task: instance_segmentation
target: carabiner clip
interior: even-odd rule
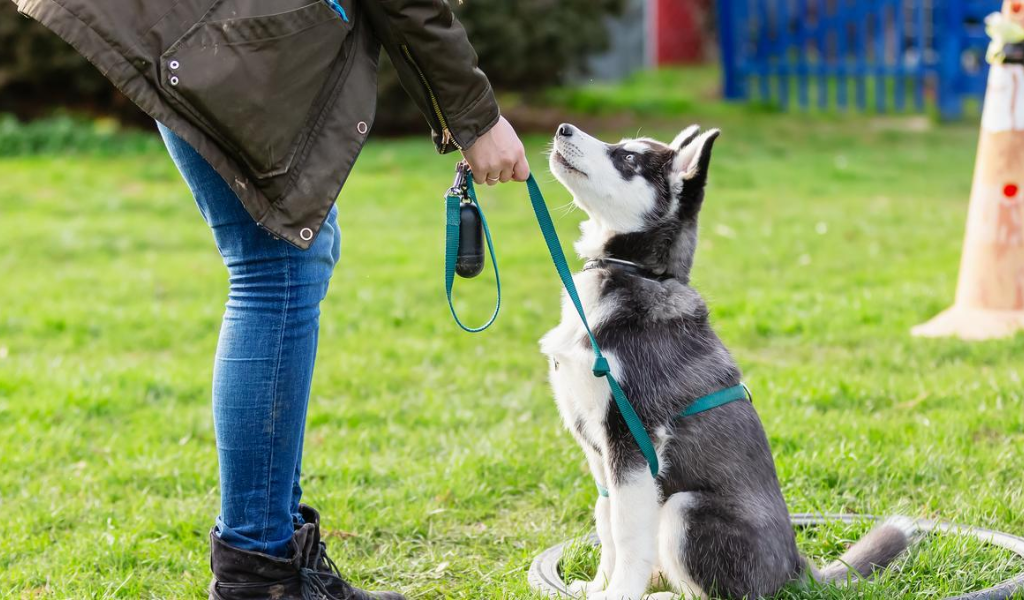
[[[453,183],[446,193],[446,197],[457,197],[464,201],[469,200],[468,187],[469,175],[471,171],[467,161],[461,160],[457,165]]]

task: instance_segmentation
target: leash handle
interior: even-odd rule
[[[652,476],[656,478],[659,470],[658,458],[650,437],[636,412],[618,383],[610,371],[609,363],[602,353],[598,343],[590,327],[557,234],[542,194],[536,181],[531,173],[527,181],[530,200],[543,236],[557,272],[568,295],[576,309],[589,338],[595,357],[593,372],[596,377],[603,377],[607,380],[617,407],[638,446],[648,463]]]
[[[446,194],[446,230],[445,253],[445,284],[447,299],[451,313],[458,326],[467,332],[476,333],[484,331],[494,323],[499,313],[501,304],[501,287],[497,261],[491,234],[486,219],[477,199],[471,173],[465,163],[459,163],[455,183]],[[452,295],[455,277],[460,235],[461,216],[460,211],[462,203],[467,199],[477,205],[496,281],[497,296],[494,311],[486,323],[478,327],[468,327],[459,318],[453,304]]]

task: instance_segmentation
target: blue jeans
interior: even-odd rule
[[[287,558],[295,524],[302,522],[297,509],[301,496],[300,477],[304,427],[317,346],[320,306],[341,251],[336,209],[332,209],[312,248],[304,252],[260,229],[228,185],[192,147],[161,125],[160,133],[211,231],[229,274],[229,293],[217,348],[213,379],[213,411],[220,468],[221,512],[214,529],[225,542],[238,548]]]

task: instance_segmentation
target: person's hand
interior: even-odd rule
[[[488,131],[477,139],[473,145],[462,152],[473,172],[475,180],[492,186],[499,182],[505,183],[511,180],[526,181],[530,173],[529,166],[523,145],[511,125],[504,117],[500,117],[498,122]]]

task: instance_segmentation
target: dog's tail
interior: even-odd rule
[[[837,560],[814,574],[814,578],[821,583],[844,583],[868,578],[877,569],[885,568],[903,553],[921,534],[914,520],[904,517],[892,517],[870,531],[852,546]]]

